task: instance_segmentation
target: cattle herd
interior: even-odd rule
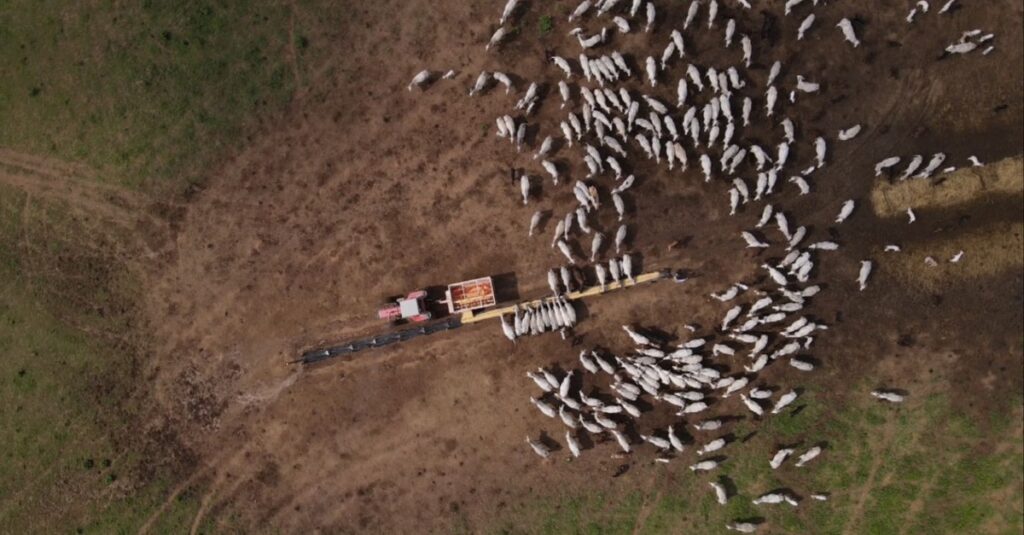
[[[766,366],[785,365],[812,373],[818,360],[808,355],[817,336],[829,328],[804,311],[822,286],[815,281],[815,264],[841,246],[836,241],[813,238],[814,232],[782,207],[786,198],[813,193],[816,174],[829,164],[831,145],[851,141],[871,126],[852,123],[834,133],[802,137],[811,128],[801,122],[799,100],[818,98],[824,87],[812,72],[795,72],[768,50],[755,50],[742,16],[754,0],[691,0],[657,5],[653,0],[584,0],[563,16],[572,27],[565,52],[549,54],[550,79],[530,81],[508,113],[496,118],[497,135],[508,140],[517,152],[528,150],[529,139],[539,140],[526,165],[538,165],[537,173],[522,172],[516,177],[523,205],[541,201],[543,188],[571,187],[576,203],[558,217],[552,208],[532,212],[528,233],[533,236],[546,218],[556,222],[551,243],[570,265],[550,270],[548,281],[555,298],[535,309],[516,311],[511,321],[502,317],[502,332],[512,341],[523,335],[572,328],[577,318],[571,302],[562,295],[584,280],[604,286],[610,280],[633,279],[633,258],[627,252],[632,225],[624,198],[633,194],[638,162],[652,162],[659,173],[720,184],[731,215],[743,219],[736,246],[762,250],[761,275],[754,281],[735,281],[709,296],[726,308],[712,329],[686,324],[687,339],[672,343],[633,325],[621,327],[633,346],[617,354],[596,347],[579,352],[579,368],[560,373],[545,368],[526,373],[540,390],[530,401],[542,415],[558,423],[559,432],[525,440],[538,456],[549,458],[561,437],[571,457],[612,447],[627,455],[652,450],[654,462],[671,463],[693,452],[686,465],[694,472],[712,472],[725,461],[735,439],[726,432],[742,410],[758,420],[786,413],[801,395],[799,385],[768,385],[758,375]],[[801,42],[814,31],[837,46],[860,47],[860,20],[835,16],[825,0],[787,0],[784,5],[787,37]],[[873,173],[895,180],[923,179],[951,171],[942,152],[931,155],[893,155],[878,162]],[[516,0],[508,0],[485,50],[500,55],[503,46],[520,35],[513,24],[527,9]],[[966,31],[943,51],[945,55],[990,54],[995,36],[978,29]],[[500,83],[505,93],[518,92],[515,75],[484,71],[471,77],[470,98],[487,97]],[[782,448],[764,461],[773,469],[798,469],[822,454],[822,444],[803,449]],[[962,7],[952,0],[934,8],[924,0],[912,4],[905,21],[910,25],[926,16],[953,16]],[[866,258],[850,268],[858,274],[850,281],[832,281],[831,288],[866,290],[875,264]],[[644,31],[657,48],[653,51],[616,50],[617,35]],[[409,90],[459,78],[458,70],[422,70],[411,80]],[[794,490],[782,489],[760,494],[753,504],[798,506],[802,499]],[[530,123],[540,106],[557,95],[561,119],[557,125]],[[837,204],[832,234],[859,209],[854,199]],[[675,421],[661,429],[650,423],[656,405],[675,413]],[[884,402],[901,403],[904,396],[897,391],[877,390],[870,394]],[[719,504],[731,499],[725,485],[709,483]],[[758,525],[738,520],[726,527],[752,533]],[[696,50],[697,35],[724,50]],[[813,500],[827,500],[827,489],[806,489]],[[878,244],[879,252],[899,254],[898,244]],[[606,239],[602,220],[616,228],[613,239]],[[681,22],[675,28],[661,22],[670,18]],[[742,404],[727,404],[734,395]],[[982,165],[973,155],[969,164]],[[962,251],[949,261],[961,261]]]

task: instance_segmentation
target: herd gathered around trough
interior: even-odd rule
[[[465,80],[470,99],[513,94],[507,113],[495,118],[496,132],[519,154],[526,170],[515,173],[516,197],[526,206],[544,203],[548,189],[570,188],[576,204],[530,210],[526,230],[532,238],[551,225],[550,238],[541,241],[560,265],[546,273],[553,296],[500,320],[503,334],[514,342],[521,336],[573,329],[578,315],[568,294],[582,288],[634,280],[640,260],[631,247],[638,223],[627,208],[629,196],[642,194],[642,170],[720,185],[721,201],[736,221],[736,249],[758,249],[759,274],[751,280],[726,282],[708,299],[722,310],[714,325],[685,324],[683,340],[666,339],[655,330],[621,325],[623,346],[617,351],[593,347],[578,352],[578,367],[569,370],[539,369],[526,372],[538,391],[529,401],[559,430],[525,439],[530,449],[545,460],[561,450],[576,458],[593,452],[650,455],[654,462],[685,465],[694,472],[715,472],[742,444],[728,431],[735,420],[776,418],[797,406],[803,391],[800,384],[770,384],[758,377],[767,366],[788,366],[800,372],[786,377],[805,377],[826,359],[812,354],[816,337],[826,335],[829,327],[807,310],[820,291],[857,292],[868,290],[878,261],[867,257],[848,267],[849,280],[818,281],[816,266],[837,257],[843,224],[863,209],[853,198],[836,204],[828,232],[804,222],[785,207],[787,200],[814,193],[817,177],[832,161],[835,147],[870,132],[871,124],[849,124],[835,132],[819,132],[808,118],[828,107],[827,83],[812,72],[796,72],[769,49],[755,48],[750,11],[756,0],[661,2],[649,0],[585,0],[554,18],[571,28],[564,42],[548,54],[548,78],[524,81],[516,74],[488,71],[463,75],[456,70],[424,70],[413,76],[409,90]],[[789,0],[781,4],[783,39],[803,42],[813,33],[833,47],[861,47],[861,21],[835,14],[837,0]],[[928,154],[892,154],[860,175],[886,175],[890,181],[919,180],[954,171],[943,152]],[[774,470],[796,470],[828,455],[825,442],[798,447],[782,447],[763,460]],[[508,0],[484,49],[496,55],[522,32],[515,25],[528,6]],[[935,53],[947,56],[987,55],[995,49],[995,35],[971,28]],[[755,489],[753,504],[799,506],[806,497],[826,501],[829,489]],[[917,24],[923,17],[954,16],[963,7],[951,0],[932,5],[926,0],[908,3],[907,25]],[[645,32],[654,50],[621,49],[619,35]],[[881,388],[869,394],[887,403],[902,403],[905,393]],[[541,107],[558,107],[559,122],[548,125],[534,119]],[[722,505],[732,497],[721,481],[709,481],[710,491]],[[879,256],[901,253],[899,243],[876,243]],[[737,520],[726,527],[741,532],[755,532],[756,523]],[[910,224],[916,220],[913,207],[906,207]],[[963,250],[947,262],[961,261]],[[973,155],[967,165],[982,165]]]

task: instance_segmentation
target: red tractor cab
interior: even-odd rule
[[[427,321],[432,318],[431,312],[426,308],[425,299],[427,295],[426,291],[420,290],[398,298],[378,310],[378,318],[396,323],[418,323]]]

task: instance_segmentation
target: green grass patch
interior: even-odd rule
[[[161,2],[149,0],[135,3],[9,0],[0,12],[0,121],[0,146],[85,163],[98,170],[101,180],[133,187],[156,186],[201,181],[204,170],[235,143],[256,114],[288,102],[296,83],[289,57],[287,3],[228,1]],[[295,48],[300,58],[311,42],[299,34]]]
[[[105,386],[127,380],[123,364],[105,347],[50,315],[9,270],[0,270],[0,355],[0,431],[0,525],[8,532],[61,533],[83,528],[90,533],[133,533],[157,499],[162,499],[164,485],[153,486],[134,479],[134,460],[111,438],[124,432],[115,416],[123,409],[113,406],[123,399]],[[142,491],[134,492],[135,484],[143,484]]]
[[[138,451],[138,397],[134,395],[139,384],[130,336],[132,282],[107,249],[106,238],[84,232],[61,206],[30,200],[18,191],[0,186],[0,356],[0,484],[0,533],[134,533],[166,495],[173,478],[162,459],[142,459]],[[198,503],[187,499],[172,503],[160,520],[159,533],[180,532],[191,520]]]
[[[554,19],[549,15],[544,15],[539,18],[538,23],[538,29],[541,36],[545,36],[549,34],[553,31],[554,25]]]
[[[980,429],[957,411],[943,395],[898,407],[880,404],[867,397],[846,401],[838,411],[830,410],[809,391],[801,398],[809,405],[797,414],[785,413],[733,431],[738,437],[753,429],[759,431],[748,442],[731,444],[724,453],[730,456],[719,472],[710,476],[693,476],[679,463],[669,468],[679,477],[673,484],[666,478],[653,478],[658,483],[640,492],[623,479],[623,495],[566,494],[538,509],[529,505],[517,510],[505,533],[633,533],[641,513],[637,496],[648,496],[641,533],[720,533],[726,523],[743,518],[764,517],[766,532],[836,534],[847,532],[873,534],[908,533],[1019,533],[1022,522],[1021,500],[1024,469],[1016,425],[998,425],[986,432],[986,440],[1014,446],[1011,453],[976,452]],[[768,465],[770,454],[778,444],[800,443],[797,453],[821,441],[828,443],[823,455],[801,470],[789,464],[773,472]],[[750,499],[776,488],[790,488],[805,498],[801,506],[753,506]],[[738,491],[723,508],[715,502],[707,481],[722,476],[734,482]],[[828,502],[817,502],[808,496],[815,491],[831,494]],[[1018,406],[1006,410],[1020,418]]]

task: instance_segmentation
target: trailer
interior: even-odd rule
[[[493,306],[496,304],[494,284],[491,276],[449,284],[445,292],[445,302],[451,315],[474,311]]]

